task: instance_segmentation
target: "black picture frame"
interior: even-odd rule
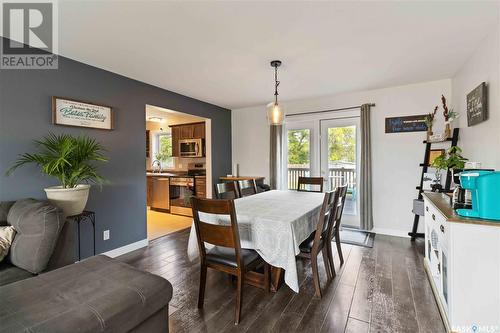
[[[485,82],[483,82],[468,94],[467,95],[467,119],[468,127],[484,122],[488,119],[487,91],[487,86]]]

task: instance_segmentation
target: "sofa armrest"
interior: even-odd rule
[[[1,202],[0,203],[0,226],[4,226],[8,225],[7,220],[7,216],[9,212],[10,209],[15,202],[16,201],[3,201]]]
[[[49,271],[65,266],[75,263],[78,259],[78,251],[77,228],[78,226],[74,219],[66,219],[51,257],[45,271]]]

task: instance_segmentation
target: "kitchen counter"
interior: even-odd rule
[[[450,198],[447,194],[428,192],[422,195],[429,200],[433,205],[445,218],[447,222],[457,223],[476,224],[492,226],[500,227],[500,221],[488,220],[487,219],[463,217],[457,214],[450,204]]]
[[[187,172],[146,172],[146,176],[165,177],[181,177],[188,176]]]
[[[220,177],[221,182],[222,181],[229,181],[248,180],[264,180],[265,177],[259,176],[237,176],[239,177],[233,176],[229,177],[225,176]]]

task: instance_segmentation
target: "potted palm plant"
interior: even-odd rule
[[[96,162],[107,162],[107,158],[103,155],[104,148],[92,138],[85,136],[81,136],[77,137],[66,134],[57,135],[50,133],[40,140],[33,141],[37,147],[37,152],[33,153],[27,153],[20,155],[11,168],[7,171],[7,175],[12,174],[17,168],[26,164],[34,163],[39,167],[42,173],[58,179],[60,185],[49,187],[44,189],[49,200],[62,209],[65,215],[68,216],[80,214],[84,209],[88,199],[90,184],[95,184],[102,186],[104,178],[99,175],[94,164]]]

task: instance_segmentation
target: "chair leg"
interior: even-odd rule
[[[332,242],[328,242],[327,246],[326,244],[327,249],[328,261],[329,259],[330,266],[332,273],[333,278],[335,278],[336,274],[335,269],[333,258],[332,246]]]
[[[318,268],[317,259],[317,254],[312,254],[311,256],[311,260],[313,276],[313,280],[315,288],[315,295],[320,298],[322,297],[321,293],[321,289],[320,285]]]
[[[266,262],[264,264],[264,272],[265,286],[266,292],[269,292],[270,290],[271,271],[271,269],[270,265]]]
[[[200,278],[199,298],[198,301],[198,308],[203,308],[204,300],[205,288],[206,284],[207,266],[203,264],[201,265]]]
[[[235,325],[238,325],[240,320],[241,313],[241,309],[243,292],[243,288],[244,274],[243,272],[239,272],[237,279],[237,294],[236,299],[235,320]]]
[[[322,255],[324,263],[325,268],[327,275],[328,280],[332,279],[332,276],[331,269],[328,256],[327,249],[328,244],[327,244],[323,247],[322,251]]]
[[[344,263],[344,259],[343,257],[341,245],[339,231],[340,231],[338,227],[335,232],[335,239],[337,248],[337,252],[338,252],[341,265]]]

